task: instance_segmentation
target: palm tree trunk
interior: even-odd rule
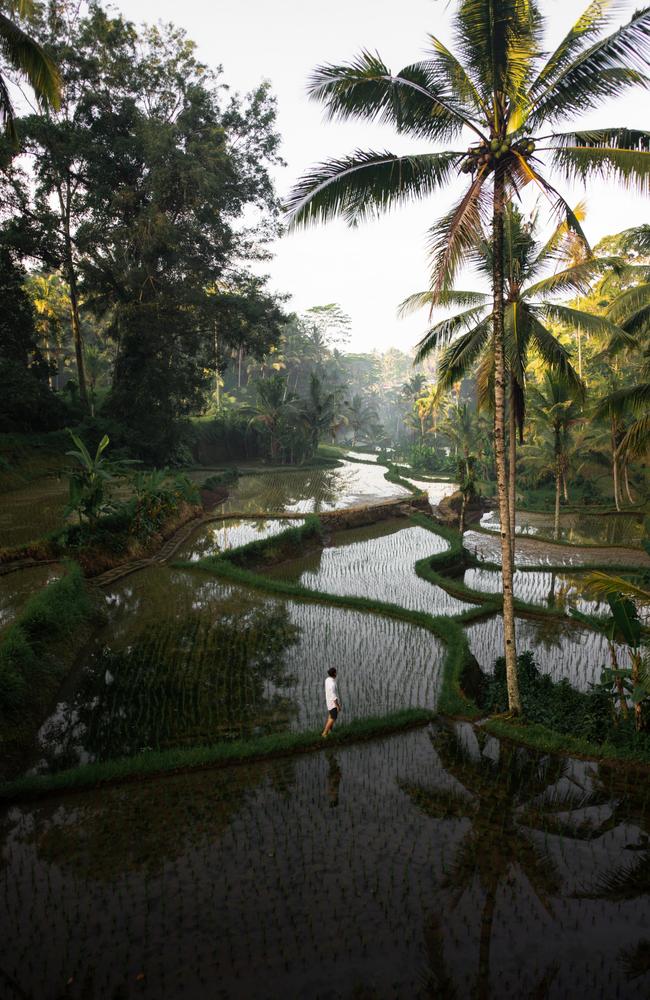
[[[611,423],[611,436],[612,458],[613,484],[615,506],[617,511],[621,510],[620,501],[619,470],[618,466],[617,445],[617,433],[616,420],[612,416]]]
[[[487,1000],[490,996],[490,957],[491,937],[496,905],[496,888],[492,886],[487,892],[485,901],[481,915],[481,924],[479,946],[478,973],[475,994],[476,1000]]]
[[[560,456],[556,455],[556,460],[555,481],[556,479],[555,500],[554,529],[554,539],[558,541],[560,530],[560,508],[561,486],[561,480],[562,476],[561,469],[561,463]]]
[[[495,400],[494,429],[502,562],[504,642],[509,710],[519,715],[521,711],[517,671],[514,611],[512,537],[510,530],[510,521],[505,446],[505,378],[504,323],[504,276],[503,267],[504,245],[504,219],[505,199],[503,166],[498,165],[495,171],[493,214],[493,335],[495,366],[494,394]]]
[[[629,480],[629,471],[628,466],[626,460],[623,463],[623,476],[625,489],[628,500],[630,504],[634,505],[635,501],[632,495]]]
[[[513,405],[512,378],[511,376],[511,385],[509,415],[509,458],[508,462],[509,480],[508,486],[511,542],[513,558],[514,561],[516,538],[516,461],[517,433],[515,407]]]
[[[241,389],[242,365],[243,351],[243,347],[240,345],[238,353],[238,389]]]

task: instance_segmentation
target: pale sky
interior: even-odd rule
[[[223,65],[223,81],[243,93],[268,78],[278,102],[278,127],[283,139],[282,154],[288,165],[275,173],[279,195],[286,194],[297,177],[311,164],[361,148],[406,152],[427,150],[426,144],[395,137],[392,130],[360,122],[325,122],[322,107],[306,99],[305,82],[317,64],[348,61],[361,47],[378,51],[393,71],[423,56],[429,31],[451,43],[450,22],[455,0],[363,0],[329,0],[321,5],[300,0],[183,0],[113,0],[113,5],[134,22],[171,21],[185,28],[197,45],[200,58],[211,66]],[[451,186],[430,200],[413,204],[353,231],[338,221],[282,237],[274,247],[274,260],[266,265],[272,289],[291,294],[290,308],[300,311],[318,303],[337,302],[352,316],[352,350],[367,351],[395,346],[408,351],[426,329],[426,315],[398,321],[395,308],[404,297],[427,286],[425,235],[428,227],[451,206],[461,188]],[[605,235],[649,220],[647,200],[609,184],[594,182],[589,184],[586,232],[593,244]],[[561,129],[618,125],[650,129],[649,94],[639,90],[605,106],[580,122],[562,123]],[[587,5],[587,0],[540,0],[549,29],[549,46],[557,43]],[[581,188],[571,190],[555,175],[557,186],[575,203],[586,195]],[[622,3],[615,24],[626,21],[639,3]],[[454,148],[467,146],[460,139]]]

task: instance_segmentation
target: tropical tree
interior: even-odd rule
[[[15,17],[28,18],[34,13],[34,0],[6,0],[3,4],[4,10],[0,12],[0,43],[4,60],[21,76],[26,77],[35,94],[41,108],[45,110],[50,107],[57,109],[60,103],[60,91],[61,83],[58,71],[52,59],[30,34],[19,25]],[[12,142],[18,142],[15,124],[15,113],[5,75],[0,73],[0,118],[4,124],[6,133]]]
[[[559,539],[561,493],[567,477],[570,431],[582,418],[581,409],[577,400],[581,397],[580,386],[576,387],[561,376],[547,372],[541,385],[532,388],[531,393],[535,416],[552,432],[553,465],[555,489],[554,538]]]
[[[302,419],[307,428],[310,440],[312,454],[317,450],[320,439],[323,434],[328,433],[333,436],[346,419],[342,412],[341,398],[341,390],[337,387],[330,391],[324,390],[323,383],[316,373],[312,372],[310,376],[309,394],[302,407],[301,414]]]
[[[356,446],[357,436],[376,426],[378,419],[377,411],[373,404],[365,399],[361,394],[357,393],[345,404],[345,412],[348,425],[352,431],[352,447]]]
[[[542,367],[565,379],[580,394],[583,390],[582,382],[571,364],[569,353],[552,330],[556,324],[611,337],[621,333],[609,319],[553,302],[552,297],[570,291],[587,292],[594,276],[620,264],[619,258],[583,256],[575,261],[575,237],[565,221],[560,223],[547,241],[538,239],[538,212],[526,220],[517,206],[508,203],[505,210],[504,243],[504,344],[508,386],[509,500],[510,530],[514,541],[515,519],[517,438],[522,444],[526,410],[526,377],[530,356],[535,354]],[[438,364],[437,393],[449,391],[457,381],[476,373],[478,407],[494,407],[494,369],[491,296],[483,292],[452,290],[439,292],[429,290],[409,296],[400,306],[402,316],[422,307],[461,305],[466,307],[432,326],[417,345],[416,362],[444,348]],[[492,242],[484,231],[482,237],[468,253],[479,274],[489,278],[493,271]],[[578,220],[585,215],[581,205],[573,211]]]
[[[286,204],[294,226],[340,216],[352,225],[404,201],[428,197],[459,174],[467,175],[468,185],[461,199],[430,231],[434,291],[449,289],[468,249],[480,238],[481,215],[491,212],[493,248],[492,298],[492,334],[494,361],[495,442],[503,569],[504,633],[510,707],[515,713],[521,710],[517,681],[512,580],[513,568],[505,450],[504,223],[506,201],[528,184],[535,184],[550,200],[554,211],[564,216],[569,226],[582,236],[580,224],[569,205],[547,178],[544,166],[552,166],[575,181],[606,173],[645,192],[650,184],[650,132],[620,128],[564,132],[557,130],[562,118],[571,120],[630,87],[644,84],[650,49],[650,6],[636,12],[630,21],[604,36],[617,5],[594,0],[549,57],[542,49],[543,18],[534,0],[461,0],[454,18],[458,56],[432,35],[426,57],[394,74],[378,55],[363,50],[350,64],[319,66],[309,83],[310,96],[323,102],[331,118],[360,118],[393,125],[399,133],[438,144],[473,133],[470,147],[397,155],[384,151],[360,151],[316,165],[298,181]]]
[[[298,396],[288,391],[286,378],[276,373],[266,379],[256,382],[257,402],[250,408],[252,412],[249,422],[260,424],[267,432],[269,439],[270,458],[274,461],[278,459],[280,453],[282,425],[285,420],[290,417],[297,417],[297,408]]]

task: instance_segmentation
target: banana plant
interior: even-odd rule
[[[108,434],[102,437],[93,456],[79,436],[69,431],[76,448],[65,453],[77,463],[69,477],[69,501],[65,511],[66,517],[75,512],[81,521],[86,520],[92,527],[96,526],[99,516],[114,508],[108,497],[108,485],[117,477],[125,473],[125,466],[132,463],[127,460],[117,461],[109,459],[104,454],[109,444]]]

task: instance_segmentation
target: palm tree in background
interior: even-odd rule
[[[257,402],[251,407],[251,415],[250,422],[260,424],[266,431],[269,437],[270,460],[275,461],[279,458],[283,423],[289,418],[297,417],[297,404],[298,398],[295,394],[288,391],[287,380],[277,372],[265,379],[256,381]]]
[[[312,454],[316,452],[321,438],[326,433],[333,438],[340,427],[346,422],[346,418],[342,412],[341,397],[341,390],[337,387],[330,391],[325,390],[322,381],[314,371],[310,376],[310,382],[308,395],[301,409],[301,416],[309,435]]]
[[[328,220],[341,215],[351,226],[405,201],[428,197],[460,174],[467,176],[467,187],[459,202],[429,231],[434,292],[439,294],[450,287],[468,249],[481,238],[481,219],[489,214],[492,221],[493,258],[492,287],[496,462],[502,549],[504,637],[510,709],[522,711],[517,682],[512,579],[513,571],[505,447],[506,365],[504,347],[504,221],[506,201],[531,183],[548,197],[552,207],[582,239],[582,229],[571,208],[546,177],[547,166],[575,181],[606,173],[646,193],[650,180],[650,132],[622,128],[561,132],[557,127],[563,118],[572,120],[629,87],[648,84],[644,74],[650,57],[650,7],[636,12],[628,23],[605,35],[617,6],[604,0],[594,0],[549,57],[543,51],[543,18],[534,0],[461,0],[453,21],[457,56],[432,35],[426,57],[394,74],[378,55],[364,50],[351,63],[319,66],[309,84],[310,96],[324,103],[330,118],[355,118],[392,124],[398,132],[437,145],[472,134],[470,147],[401,155],[383,151],[355,151],[349,156],[316,165],[297,182],[286,204],[293,226]]]
[[[55,64],[43,49],[16,21],[16,17],[26,18],[32,15],[34,8],[33,0],[3,0],[0,11],[0,45],[4,61],[21,76],[26,78],[33,89],[40,105],[44,109],[49,107],[59,108],[61,80]],[[17,142],[14,109],[5,73],[0,73],[0,118],[4,125],[6,134],[13,143]]]
[[[561,492],[567,476],[571,429],[582,419],[581,410],[576,399],[582,394],[564,378],[554,373],[547,372],[542,385],[533,387],[531,391],[532,401],[535,414],[540,421],[552,433],[553,463],[555,489],[554,538],[559,538]]]
[[[575,235],[563,221],[544,244],[537,237],[537,211],[527,221],[516,206],[508,204],[505,211],[504,240],[505,301],[504,318],[504,340],[508,386],[509,500],[510,528],[514,545],[516,484],[516,458],[517,438],[522,444],[526,410],[526,371],[531,353],[535,354],[545,369],[561,377],[582,397],[584,385],[571,364],[569,353],[552,331],[552,325],[559,324],[591,334],[617,337],[620,332],[610,319],[552,302],[551,297],[571,291],[586,293],[593,277],[621,264],[620,258],[585,256],[579,252],[576,260]],[[493,408],[494,364],[492,333],[492,305],[490,294],[471,291],[450,290],[438,293],[428,290],[408,297],[400,306],[400,315],[406,315],[422,307],[462,305],[465,309],[431,326],[417,346],[416,363],[444,348],[439,360],[437,390],[439,394],[447,392],[459,381],[475,373],[478,406]],[[479,274],[489,277],[493,271],[492,245],[486,233],[468,255]],[[584,216],[584,207],[578,206],[574,213],[579,220]]]

